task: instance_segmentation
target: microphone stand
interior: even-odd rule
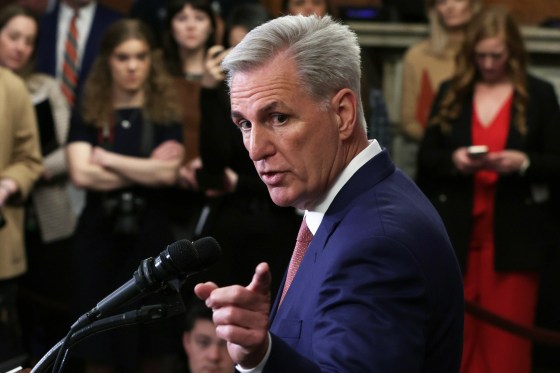
[[[32,369],[30,373],[40,373],[47,372],[59,353],[63,353],[63,358],[61,361],[59,372],[62,372],[65,361],[70,348],[92,335],[100,333],[109,330],[131,325],[145,323],[174,316],[183,313],[185,310],[183,302],[179,299],[171,304],[159,304],[144,306],[139,309],[130,311],[116,315],[103,318],[95,321],[90,324],[70,333],[51,348]],[[65,350],[61,351],[62,346],[66,346]]]
[[[67,336],[57,343],[39,362],[31,371],[36,373],[44,371],[52,362],[56,352],[56,359],[52,368],[53,373],[61,372],[70,347],[92,334],[119,327],[154,320],[184,312],[184,306],[179,296],[179,302],[175,301],[175,305],[155,305],[143,307],[139,310],[127,312],[117,316],[103,317],[107,313],[113,313],[113,310],[133,300],[155,292],[157,293],[171,289],[180,294],[181,287],[187,278],[203,270],[219,258],[221,249],[215,239],[208,237],[200,239],[193,243],[187,240],[180,240],[170,245],[155,258],[148,258],[142,261],[130,280],[101,301],[92,309],[84,314],[71,326]]]
[[[180,280],[177,277],[166,281],[159,281],[154,275],[154,264],[157,260],[153,258],[147,258],[141,262],[138,268],[134,273],[133,278],[116,290],[106,298],[98,303],[96,307],[82,315],[78,319],[71,327],[66,337],[61,340],[61,345],[57,348],[58,352],[53,368],[53,373],[62,371],[64,355],[67,353],[69,340],[72,335],[96,321],[100,320],[104,313],[108,312],[122,305],[122,304],[144,296],[152,292],[160,292],[171,289],[179,294],[181,286],[186,280],[186,276]]]

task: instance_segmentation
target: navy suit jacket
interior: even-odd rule
[[[78,75],[78,80],[76,90],[76,97],[78,102],[86,79],[90,69],[98,53],[101,39],[106,29],[115,21],[123,17],[122,15],[106,7],[99,3],[97,5],[91,27],[84,50],[80,68]],[[59,11],[60,6],[58,1],[56,5],[52,10],[41,17],[40,22],[40,28],[44,31],[40,33],[38,42],[36,67],[38,71],[56,77],[57,55],[57,43]]]
[[[359,169],[337,195],[325,215],[308,249],[290,288],[279,308],[277,296],[271,315],[272,350],[263,372],[313,373],[317,372],[448,373],[459,372],[462,351],[463,325],[463,295],[462,280],[458,264],[443,223],[432,205],[409,178],[396,168],[384,150]]]

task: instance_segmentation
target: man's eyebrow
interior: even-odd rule
[[[243,117],[240,112],[236,111],[232,111],[231,113],[231,117],[233,120],[238,119]]]
[[[258,111],[263,112],[269,112],[277,109],[280,105],[278,101],[273,101],[265,106]]]
[[[280,105],[279,101],[274,101],[270,103],[259,109],[258,113],[265,113],[277,110]],[[240,112],[235,110],[231,112],[231,116],[232,120],[234,120],[244,118],[244,115]]]

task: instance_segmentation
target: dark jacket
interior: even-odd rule
[[[88,35],[84,52],[79,69],[77,86],[76,87],[76,97],[78,102],[87,76],[94,61],[98,54],[101,40],[106,29],[115,21],[123,17],[122,15],[106,7],[99,3],[97,3],[95,12],[90,31]],[[57,55],[57,40],[58,30],[60,5],[58,1],[56,5],[52,10],[41,17],[40,21],[41,33],[38,41],[37,50],[37,71],[56,77]]]
[[[338,193],[329,207],[304,256],[300,266],[280,307],[278,294],[271,313],[272,350],[263,373],[367,372],[459,373],[462,347],[464,307],[461,274],[443,223],[434,208],[411,180],[396,169],[385,150],[359,168]]]
[[[547,190],[551,197],[556,195],[555,187],[560,179],[560,111],[553,85],[529,75],[527,87],[529,98],[526,117],[528,132],[524,137],[512,123],[508,132],[505,148],[519,150],[528,154],[531,164],[523,176],[518,173],[500,176],[496,185],[494,236],[495,242],[495,270],[500,271],[514,271],[537,270],[541,264],[543,255],[554,243],[551,237],[551,200],[540,201],[534,189]],[[463,104],[458,119],[452,123],[452,131],[443,134],[439,125],[428,127],[420,147],[418,158],[418,184],[438,210],[444,221],[461,265],[464,270],[472,227],[472,211],[474,195],[474,176],[459,174],[452,161],[452,153],[459,147],[472,145],[472,95]],[[432,117],[438,109],[439,104],[450,86],[450,82],[444,82],[441,87],[434,103]],[[516,107],[512,106],[512,121],[515,117]]]

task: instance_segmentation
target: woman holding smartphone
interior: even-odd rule
[[[555,243],[551,235],[550,196],[560,177],[560,149],[557,144],[560,133],[560,108],[552,85],[527,73],[527,58],[519,28],[510,15],[499,8],[488,8],[475,16],[467,29],[465,41],[458,57],[457,73],[439,89],[426,133],[420,145],[418,183],[439,211],[445,223],[463,271],[466,301],[474,302],[483,308],[519,324],[529,326],[533,324],[539,280],[539,271],[546,253]],[[487,324],[466,314],[462,372],[491,373],[509,372],[529,373],[531,369],[531,343]]]

